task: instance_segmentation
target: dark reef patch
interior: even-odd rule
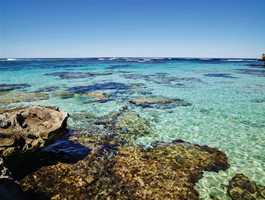
[[[243,74],[252,75],[260,77],[265,77],[265,68],[264,70],[260,69],[236,69],[237,72]]]
[[[227,78],[234,79],[238,77],[235,77],[228,73],[207,73],[209,74],[204,74],[204,76],[210,77],[223,78]]]
[[[111,65],[106,68],[111,70],[115,69],[118,69],[131,68],[132,66],[133,65],[125,64],[118,64],[114,65]]]
[[[93,85],[81,86],[72,87],[68,89],[69,92],[78,93],[83,93],[95,91],[102,90],[113,90],[124,91],[129,89],[130,87],[127,85],[123,83],[113,82],[107,82],[103,83],[97,83]]]
[[[127,79],[132,80],[143,80],[147,82],[151,82],[157,84],[166,85],[172,87],[184,87],[189,86],[195,83],[195,84],[200,83],[204,83],[201,79],[194,77],[183,77],[171,76],[170,74],[166,73],[147,74],[139,74],[129,73],[127,74],[122,74],[121,76]]]
[[[59,87],[55,86],[49,86],[51,87],[47,87],[41,88],[35,91],[36,93],[41,92],[51,92],[55,91],[59,89]]]
[[[22,89],[27,88],[32,86],[28,84],[0,84],[0,92],[10,91],[13,90]]]
[[[113,73],[111,72],[55,72],[53,73],[48,73],[44,75],[49,76],[54,76],[58,77],[62,79],[74,79],[85,78],[89,78],[99,76],[103,76],[110,75]]]

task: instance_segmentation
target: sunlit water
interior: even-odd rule
[[[151,121],[155,131],[153,135],[140,138],[136,142],[149,146],[152,141],[168,141],[176,139],[182,139],[194,143],[215,147],[227,153],[231,167],[227,171],[216,173],[205,173],[203,178],[199,181],[196,187],[200,194],[201,199],[229,199],[226,195],[226,186],[229,180],[236,173],[244,173],[257,183],[265,185],[265,69],[260,66],[258,60],[202,59],[158,59],[136,58],[95,58],[93,59],[36,59],[0,60],[0,84],[29,84],[30,87],[14,90],[8,92],[32,92],[48,87],[59,87],[48,92],[50,96],[49,100],[9,105],[1,105],[2,108],[32,104],[57,106],[70,113],[81,112],[90,112],[98,116],[103,115],[127,105],[130,98],[138,96],[158,95],[173,98],[180,98],[192,104],[191,106],[180,106],[169,108],[145,108],[129,106],[134,110]],[[59,91],[69,91],[73,92],[70,88],[74,86],[87,86],[99,83],[108,83],[110,82],[123,83],[127,86],[131,86],[135,83],[143,83],[137,88],[128,92],[126,88],[105,90],[110,93],[117,93],[115,97],[104,103],[87,101],[79,95],[66,99],[62,99],[53,94]],[[47,75],[55,72],[111,72],[107,74],[80,78],[69,78]]]

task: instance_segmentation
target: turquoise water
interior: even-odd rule
[[[228,156],[231,166],[227,171],[216,173],[205,173],[203,178],[199,182],[196,187],[200,194],[201,199],[227,199],[225,186],[235,173],[243,173],[259,183],[265,185],[265,68],[261,67],[259,61],[252,59],[209,59],[131,58],[93,58],[88,59],[34,59],[0,60],[0,92],[2,84],[27,84],[29,86],[8,90],[8,93],[37,92],[45,87],[49,96],[48,100],[1,105],[2,108],[32,104],[57,106],[71,114],[78,112],[89,112],[95,115],[100,116],[116,110],[129,103],[127,102],[134,97],[156,95],[172,98],[180,98],[192,104],[187,106],[145,108],[129,105],[134,110],[151,121],[155,134],[140,138],[136,142],[148,146],[154,140],[168,141],[176,139],[182,139],[194,143],[216,147],[225,152]],[[77,94],[81,90],[86,92],[93,91],[103,91],[110,94],[112,98],[105,102],[92,102],[79,95],[75,95],[71,98],[63,99],[54,94],[63,91]]]

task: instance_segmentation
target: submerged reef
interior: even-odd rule
[[[36,92],[29,93],[25,92],[25,93],[20,92],[18,93],[10,93],[1,95],[0,102],[0,104],[8,104],[24,102],[30,102],[42,100],[47,100],[49,99],[49,95],[46,93],[34,93]]]
[[[87,78],[99,76],[103,76],[110,75],[113,73],[111,72],[56,72],[52,73],[48,73],[44,75],[49,76],[54,76],[58,77],[62,79],[72,79]]]
[[[27,88],[31,86],[32,85],[26,84],[0,84],[0,92],[2,92],[14,90]]]
[[[68,89],[69,92],[78,93],[83,93],[96,91],[101,90],[116,90],[121,91],[128,90],[129,88],[129,86],[123,83],[113,82],[106,82],[102,83],[97,83],[93,85],[81,86],[72,87]]]
[[[173,98],[175,99],[159,96],[149,96],[147,97],[139,97],[129,100],[130,103],[136,105],[136,106],[140,106],[144,108],[148,107],[163,108],[170,108],[178,106],[191,106],[192,104],[182,99]]]
[[[109,138],[98,138],[91,136],[85,136],[75,139],[83,145],[92,148],[91,153],[84,159],[74,164],[60,163],[50,166],[45,166],[27,176],[20,181],[22,187],[24,191],[42,194],[45,194],[47,199],[148,199],[156,199],[195,200],[199,199],[198,194],[194,188],[195,183],[200,179],[204,170],[211,171],[225,170],[228,166],[226,155],[215,149],[203,146],[193,145],[183,142],[175,142],[168,144],[158,144],[154,147],[149,149],[145,149],[135,146],[120,146],[118,142]]]
[[[256,76],[261,77],[265,77],[265,70],[261,69],[236,69],[237,72],[241,74],[253,75]]]
[[[95,124],[99,125],[103,125],[104,127],[120,137],[128,141],[132,139],[136,139],[138,137],[146,135],[153,133],[152,132],[151,124],[147,120],[143,118],[137,113],[133,111],[128,110],[128,107],[124,107],[117,112],[113,112],[96,120]]]
[[[207,73],[209,74],[205,74],[203,75],[209,77],[224,78],[228,78],[233,79],[237,78],[237,77],[230,75],[232,74],[226,73]]]
[[[228,193],[232,200],[264,200],[265,198],[265,186],[262,186],[258,185],[254,182],[249,180],[250,179],[243,174],[237,174],[229,181],[228,192]]]
[[[183,77],[173,76],[167,73],[146,74],[144,74],[128,73],[125,73],[121,74],[121,76],[127,79],[134,80],[143,80],[147,82],[151,82],[157,84],[164,85],[172,87],[188,87],[192,85],[194,83],[204,83],[201,79],[194,77]]]

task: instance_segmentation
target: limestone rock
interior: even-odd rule
[[[36,150],[50,140],[60,135],[66,127],[66,122],[68,117],[67,113],[63,112],[58,109],[50,107],[32,106],[34,107],[19,108],[3,111],[0,115],[0,156],[8,156],[14,153],[22,153],[28,151]]]

